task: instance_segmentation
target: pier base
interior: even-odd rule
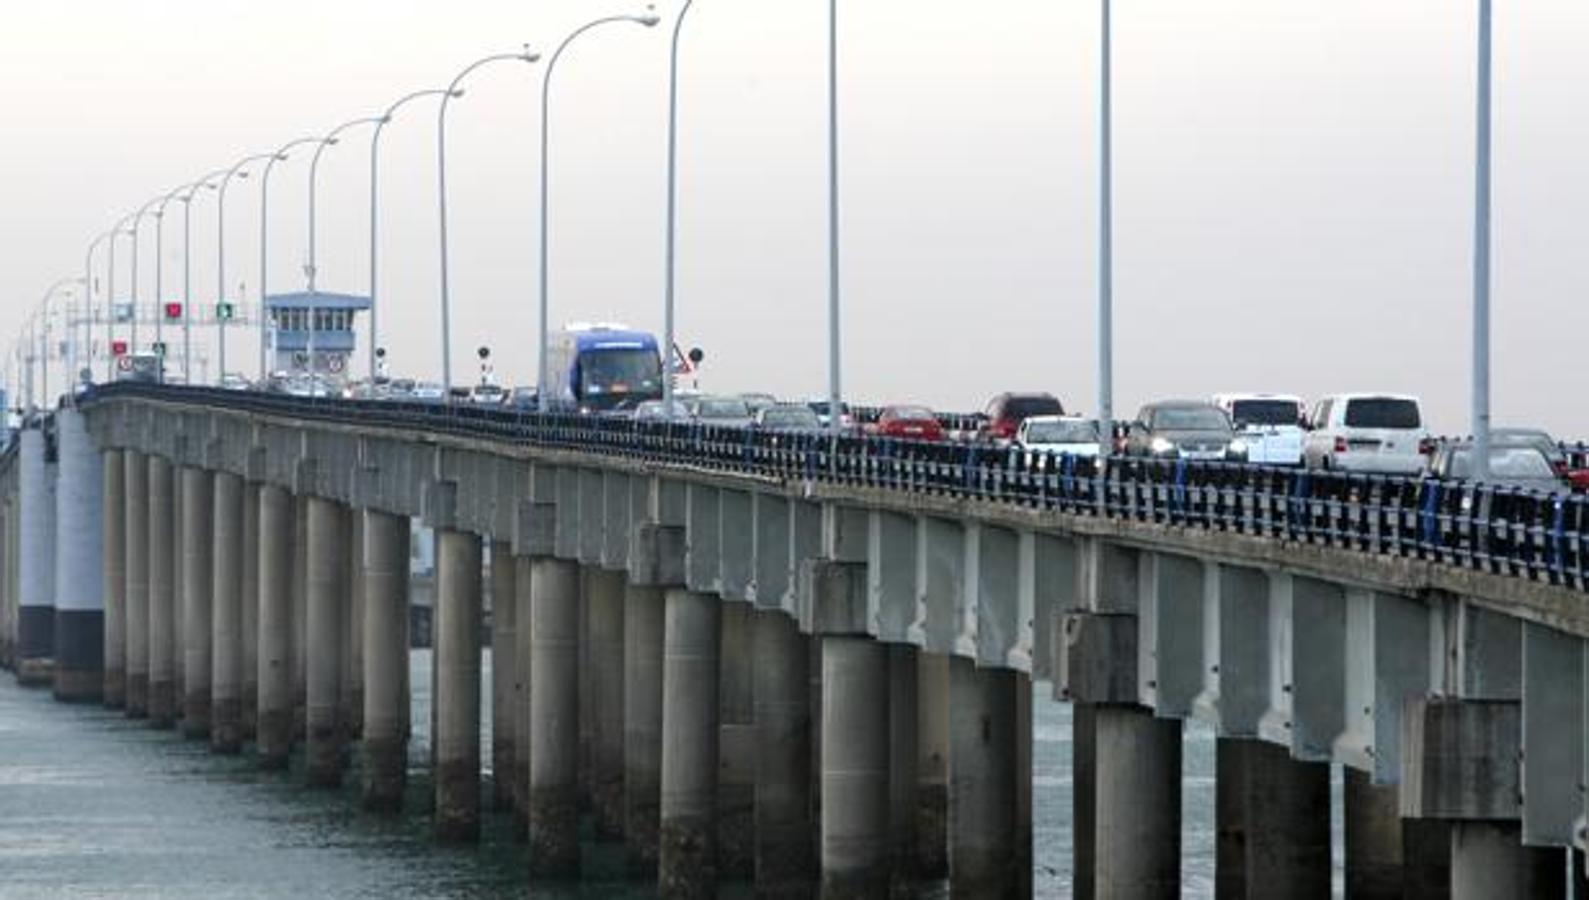
[[[390,814],[401,811],[406,780],[410,700],[408,687],[409,633],[410,522],[407,518],[367,510],[364,531],[366,554],[364,638],[364,699],[361,801],[367,811]]]
[[[532,875],[542,877],[575,877],[580,870],[578,791],[579,736],[578,651],[580,608],[580,573],[577,563],[551,558],[537,558],[532,561],[531,615],[531,743],[529,797],[530,868]]]
[[[864,636],[825,635],[820,638],[822,650],[822,717],[820,826],[821,896],[827,900],[883,896],[889,889],[889,738],[888,647]]]
[[[659,894],[665,898],[706,898],[715,896],[718,877],[716,805],[720,743],[719,688],[719,652],[721,603],[717,597],[672,587],[665,592],[662,767],[659,849]]]
[[[482,556],[480,539],[475,535],[443,529],[437,531],[437,584],[435,618],[435,751],[436,755],[434,828],[437,839],[446,843],[478,840],[480,823],[480,721],[481,665],[480,642]]]

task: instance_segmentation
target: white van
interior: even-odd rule
[[[1390,474],[1415,475],[1425,470],[1431,445],[1418,398],[1412,396],[1387,394],[1340,394],[1321,399],[1314,408],[1304,450],[1306,464],[1309,468]]]
[[[1296,466],[1302,464],[1306,408],[1301,398],[1293,395],[1262,393],[1226,393],[1214,395],[1209,401],[1221,409],[1231,418],[1236,434],[1247,445],[1247,461],[1256,465]]]

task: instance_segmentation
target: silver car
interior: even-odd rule
[[[745,401],[737,397],[724,397],[702,396],[685,401],[691,415],[697,421],[703,424],[722,427],[748,427],[752,422],[752,415]]]

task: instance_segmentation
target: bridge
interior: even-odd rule
[[[1349,896],[1566,896],[1569,854],[1584,847],[1587,515],[1584,497],[1539,498],[1475,485],[1223,464],[1079,459],[963,445],[768,432],[439,404],[345,401],[127,383],[98,386],[19,432],[3,460],[0,654],[22,679],[70,702],[99,702],[280,769],[301,742],[311,784],[339,785],[356,750],[363,806],[389,812],[402,804],[408,736],[407,617],[412,521],[435,528],[437,547],[433,753],[436,838],[468,842],[479,832],[488,755],[492,806],[515,816],[532,844],[532,878],[577,874],[581,804],[666,896],[712,896],[719,876],[752,876],[765,896],[882,896],[899,878],[947,877],[956,898],[1031,895],[1031,680],[1052,680],[1054,700],[1074,703],[1075,871],[1079,897],[1179,896],[1183,722],[1195,718],[1217,729],[1219,896],[1328,896],[1331,890],[1330,766],[1345,767],[1345,875]],[[479,746],[483,702],[499,722],[491,748]],[[489,697],[480,691],[483,642],[494,658]]]

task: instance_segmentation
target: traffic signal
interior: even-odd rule
[[[128,352],[128,342],[125,340],[113,340],[110,345],[112,355],[118,357],[125,356]]]
[[[235,316],[235,305],[229,302],[222,301],[216,304],[216,318],[220,321],[231,321]]]
[[[183,304],[180,302],[168,302],[164,304],[164,315],[167,320],[177,320],[182,318],[183,312]]]
[[[167,355],[167,344],[164,342],[153,342],[151,349],[156,356],[163,358]]]

